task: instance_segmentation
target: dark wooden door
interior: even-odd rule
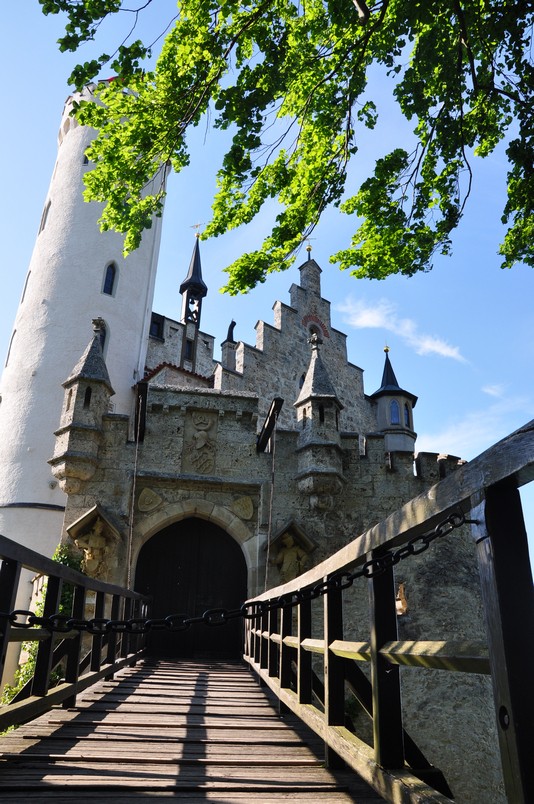
[[[247,574],[246,565],[240,546],[220,527],[200,519],[190,518],[173,524],[153,536],[141,549],[137,563],[135,586],[136,590],[153,597],[153,617],[158,618],[177,613],[184,613],[190,616],[200,616],[209,608],[238,608],[247,597]],[[242,651],[242,620],[237,618],[222,626],[210,627],[203,624],[193,625],[185,632],[156,631],[149,634],[148,647],[150,654],[160,656],[211,656],[215,658],[236,658]]]

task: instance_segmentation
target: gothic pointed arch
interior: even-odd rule
[[[236,610],[247,599],[247,565],[240,545],[220,526],[199,517],[191,516],[174,522],[160,530],[147,540],[139,552],[135,570],[135,589],[152,597],[152,618],[161,619],[176,613],[191,617],[201,617],[207,610],[219,609]],[[242,649],[242,618],[235,618],[219,628],[208,628],[202,622],[184,631],[157,630],[149,633],[147,650],[151,655],[164,656],[227,658],[232,659],[238,658]]]

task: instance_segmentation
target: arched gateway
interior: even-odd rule
[[[196,518],[190,518],[174,523],[160,531],[147,541],[139,553],[135,578],[135,590],[153,596],[153,617],[158,618],[175,613],[184,613],[190,616],[198,616],[213,608],[238,608],[247,597],[247,572],[246,563],[239,544],[220,527],[210,522]],[[224,626],[208,627],[203,624],[196,625],[183,632],[155,631],[149,634],[148,649],[152,655],[193,657],[198,656],[212,656],[216,658],[236,658],[241,652],[242,621],[238,617]]]

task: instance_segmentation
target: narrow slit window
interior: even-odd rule
[[[87,387],[85,391],[84,397],[84,401],[83,405],[84,409],[88,409],[90,407],[92,394],[92,389],[91,387]]]
[[[44,207],[42,215],[39,229],[39,233],[41,233],[44,229],[46,225],[51,205],[51,201],[49,200]]]
[[[111,263],[106,267],[102,293],[109,295],[113,295],[115,289],[117,273],[117,269],[114,263]]]

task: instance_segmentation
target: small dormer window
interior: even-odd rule
[[[400,425],[400,411],[399,404],[397,400],[392,400],[390,404],[390,423],[393,425]]]

